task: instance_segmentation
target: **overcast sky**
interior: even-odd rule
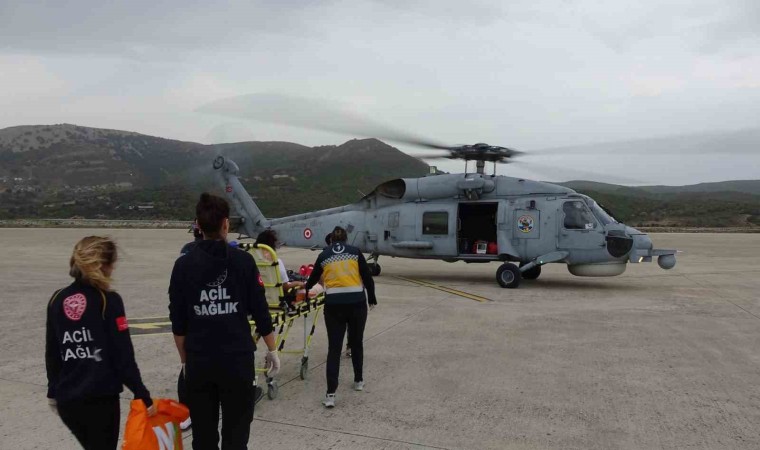
[[[180,0],[85,1],[53,0],[44,1],[0,0],[0,128],[24,124],[75,123],[79,125],[130,130],[163,137],[209,143],[249,140],[283,140],[311,145],[340,143],[351,137],[218,117],[194,112],[201,105],[224,97],[256,93],[279,93],[327,100],[385,124],[449,143],[487,142],[527,151],[551,147],[760,126],[760,0],[641,0],[637,1],[555,0],[466,1],[456,0],[321,1],[315,0],[214,1]],[[760,158],[744,154],[737,158],[699,156],[687,170],[673,170],[683,156],[659,160],[653,156],[618,159],[581,156],[544,161],[566,167],[620,174],[648,183],[674,184],[759,177]]]

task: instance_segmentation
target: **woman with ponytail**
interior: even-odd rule
[[[117,449],[120,418],[119,396],[125,384],[145,404],[150,415],[155,414],[155,408],[148,391],[142,382],[135,358],[122,299],[111,287],[111,277],[117,258],[117,247],[113,240],[105,237],[92,236],[84,238],[75,245],[70,261],[69,274],[75,279],[72,284],[55,292],[49,301],[47,310],[46,363],[48,382],[48,403],[85,449]]]

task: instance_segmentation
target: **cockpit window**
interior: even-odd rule
[[[613,217],[611,212],[607,209],[595,201],[588,197],[583,197],[586,203],[596,217],[603,225],[607,225],[613,223],[618,223],[618,221]]]
[[[603,225],[607,225],[613,223],[618,223],[617,221],[607,209],[595,202],[593,202],[592,209],[597,218],[601,221]]]
[[[591,230],[595,228],[597,223],[592,213],[587,209],[583,201],[568,201],[563,204],[564,220],[564,229]]]

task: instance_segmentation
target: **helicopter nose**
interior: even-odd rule
[[[633,248],[636,250],[650,250],[654,247],[651,238],[647,234],[640,231],[632,227],[626,227],[626,234],[632,238],[634,242]]]
[[[652,242],[648,235],[634,228],[621,224],[616,224],[615,228],[608,230],[606,238],[606,244],[607,250],[612,257],[617,258],[638,258],[638,254],[649,254],[653,246]],[[623,225],[624,229],[619,228]]]
[[[651,261],[651,254],[653,247],[652,239],[645,233],[631,227],[626,227],[626,232],[633,240],[633,248],[630,254],[630,262],[634,262]]]

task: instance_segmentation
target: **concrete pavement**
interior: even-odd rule
[[[309,379],[300,381],[298,358],[284,356],[279,399],[258,404],[250,448],[314,449],[499,448],[531,449],[554,448],[603,449],[760,448],[760,266],[760,234],[658,234],[652,236],[657,247],[682,249],[676,269],[664,272],[655,264],[631,265],[621,277],[598,279],[572,277],[562,265],[545,266],[540,279],[510,291],[498,287],[494,275],[497,265],[452,263],[381,258],[383,274],[376,279],[380,306],[369,315],[365,347],[365,392],[351,392],[351,360],[343,359],[337,408],[326,412],[319,403],[324,393],[325,331],[320,319],[312,350]],[[5,229],[0,236],[0,308],[0,449],[77,448],[72,436],[48,409],[45,401],[44,336],[45,304],[54,290],[68,283],[68,258],[75,241],[88,234],[107,234],[118,238],[123,254],[115,272],[116,288],[124,297],[129,318],[167,316],[166,288],[172,264],[188,235],[178,230]],[[155,397],[173,397],[179,363],[170,334],[132,336],[144,381]],[[317,253],[287,248],[280,254],[290,268],[314,261]],[[396,277],[410,278],[490,299],[485,303]],[[131,394],[123,393],[123,421]],[[186,433],[185,446],[190,449],[190,433]]]

